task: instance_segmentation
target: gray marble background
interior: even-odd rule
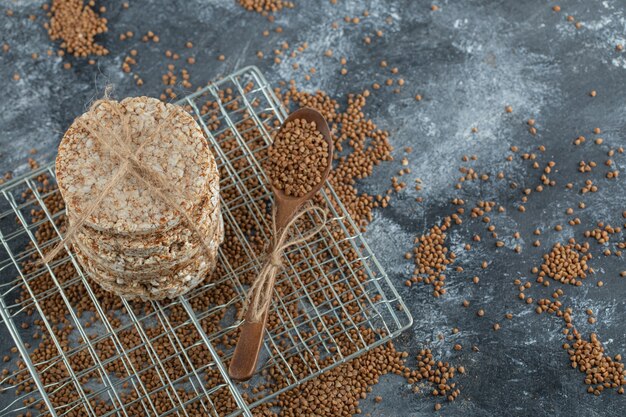
[[[583,374],[571,368],[562,344],[561,321],[552,316],[540,315],[518,300],[512,280],[530,276],[530,269],[553,244],[577,236],[600,220],[620,226],[626,203],[622,178],[614,182],[604,178],[607,149],[625,145],[626,54],[615,51],[616,44],[626,42],[626,18],[622,0],[567,0],[558,14],[550,9],[556,3],[543,0],[494,0],[436,1],[441,9],[432,13],[429,1],[337,1],[297,1],[297,8],[277,14],[275,23],[238,7],[234,1],[131,1],[131,8],[122,11],[121,2],[106,1],[109,32],[100,40],[112,53],[91,66],[80,60],[46,56],[46,49],[54,47],[43,28],[42,1],[0,0],[0,43],[7,42],[12,50],[0,56],[0,172],[25,173],[30,148],[37,149],[37,161],[52,161],[62,133],[109,82],[116,85],[116,95],[159,95],[163,88],[159,77],[166,72],[165,49],[190,56],[183,43],[191,39],[197,64],[188,67],[195,87],[249,64],[257,65],[272,83],[295,78],[299,86],[310,91],[320,88],[337,98],[369,88],[374,81],[383,83],[391,74],[377,64],[385,58],[407,82],[399,95],[386,86],[370,97],[365,113],[390,134],[397,160],[377,167],[373,176],[358,185],[361,190],[376,193],[384,192],[399,169],[404,146],[413,146],[407,189],[394,196],[389,208],[377,212],[367,234],[369,242],[410,307],[416,324],[397,339],[397,346],[413,354],[422,347],[430,347],[440,359],[466,367],[467,374],[456,379],[463,390],[457,402],[443,405],[442,416],[535,416],[540,415],[617,416],[626,414],[626,397],[609,390],[598,398],[586,393]],[[468,254],[460,249],[476,232],[486,237],[485,224],[471,220],[452,230],[448,242],[464,272],[447,271],[448,294],[436,300],[427,286],[402,286],[412,267],[401,255],[412,248],[412,241],[451,212],[449,200],[457,195],[473,206],[479,199],[498,201],[508,212],[491,216],[505,245],[498,249],[489,237]],[[626,280],[618,276],[624,265],[623,258],[601,256],[602,247],[592,242],[594,275],[580,288],[565,288],[564,304],[572,306],[577,327],[586,336],[596,331],[610,355],[626,354],[625,313]],[[386,375],[360,407],[375,416],[413,417],[433,414],[434,399],[425,392],[414,394],[402,378]],[[558,186],[531,197],[524,214],[515,210],[522,188],[538,186],[541,173],[517,156],[512,163],[504,162],[511,144],[533,153],[541,143],[548,149],[537,157],[542,167],[551,159],[557,163],[552,175]],[[472,182],[459,192],[453,189],[462,164],[493,176],[502,169],[507,175],[507,181]],[[576,192],[587,177],[577,172],[577,163],[583,159],[600,165],[592,175],[600,191],[583,197]],[[292,48],[306,41],[310,47],[296,58],[274,65],[272,52],[285,40]],[[133,47],[140,51],[135,71],[146,83],[141,89],[121,69],[122,60]],[[583,200],[588,208],[575,211],[583,225],[570,228],[564,210]],[[343,23],[343,16],[359,16],[366,8],[371,14],[358,25]],[[558,285],[533,289],[527,292],[535,298],[547,297]],[[159,35],[162,42],[143,44],[139,37],[150,29]],[[592,128],[601,127],[604,145],[592,145]],[[513,232],[521,231],[522,255],[514,254]],[[379,28],[385,34],[367,46],[362,40]],[[543,229],[541,248],[532,247],[534,229]],[[586,307],[596,311],[597,323],[588,325],[584,313]],[[530,136],[525,120],[535,118],[538,135]],[[340,56],[348,57],[348,75],[340,76]],[[571,143],[579,134],[589,137],[585,146],[574,147]],[[136,34],[131,41],[118,41],[119,33],[130,30]],[[412,187],[414,177],[423,179],[423,190],[418,193]],[[478,155],[476,162],[461,163],[464,153]],[[578,30],[565,18],[570,14],[583,24]],[[318,70],[309,82],[303,77],[313,65]],[[624,155],[614,157],[618,170],[626,163]],[[333,59],[323,58],[323,50],[333,49]],[[460,306],[463,298],[473,302],[469,310]],[[487,314],[480,320],[474,313],[483,307]],[[551,231],[555,224],[566,225],[561,233]],[[451,349],[457,342],[465,347],[460,353]],[[340,29],[330,31],[330,23],[338,20]],[[474,274],[481,277],[478,286],[470,283]],[[508,187],[511,180],[521,185],[516,191]],[[491,329],[496,321],[503,326],[498,333]],[[484,259],[491,263],[485,271],[479,267]],[[575,190],[566,190],[563,184],[572,181]],[[64,61],[74,64],[71,70],[62,69]],[[622,234],[612,237],[612,244],[623,240]],[[377,394],[384,398],[379,405],[372,400]],[[511,321],[502,317],[509,311],[515,316]],[[258,49],[266,54],[263,60],[256,58]],[[4,13],[8,7],[15,11],[12,18]],[[306,70],[293,71],[294,61]],[[416,92],[425,98],[420,102],[413,100]],[[511,114],[503,112],[506,105],[514,107]],[[35,23],[26,18],[32,13],[38,17]],[[0,404],[12,400],[0,394]],[[266,38],[260,35],[266,29],[272,33]],[[16,71],[22,80],[11,80]],[[272,31],[279,24],[284,33]],[[42,58],[30,59],[34,51]],[[223,63],[215,58],[224,53]],[[419,194],[424,203],[414,202]]]

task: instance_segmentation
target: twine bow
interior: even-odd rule
[[[290,247],[303,243],[324,229],[327,220],[326,211],[318,206],[311,205],[299,211],[282,229],[277,230],[276,223],[276,207],[274,206],[272,217],[272,245],[266,261],[258,276],[249,289],[245,303],[244,312],[247,320],[254,323],[261,321],[272,300],[273,291],[277,276],[282,266],[282,257],[285,251]],[[289,232],[297,221],[307,214],[314,212],[318,212],[322,220],[320,224],[301,237],[288,240]]]
[[[176,200],[182,197],[187,201],[194,201],[184,190],[177,190],[172,187],[164,175],[142,162],[139,158],[144,147],[155,139],[161,128],[167,124],[176,113],[171,111],[152,131],[135,150],[132,144],[130,117],[120,103],[109,99],[111,88],[107,87],[103,98],[94,102],[88,111],[94,111],[101,106],[108,105],[111,113],[118,117],[121,134],[95,120],[95,128],[79,118],[75,122],[90,133],[90,136],[94,139],[107,151],[110,156],[119,162],[119,169],[115,171],[100,193],[80,216],[68,228],[63,240],[44,257],[43,262],[48,264],[62,250],[66,242],[71,242],[83,228],[88,217],[93,214],[114,187],[125,175],[130,174],[146,187],[146,189],[168,206],[181,214],[186,224],[199,239],[205,250],[209,253],[209,246],[206,241],[206,237],[196,225],[191,216],[179,206]]]

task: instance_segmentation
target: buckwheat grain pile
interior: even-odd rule
[[[321,183],[325,171],[328,165],[329,152],[328,145],[322,134],[318,131],[314,122],[308,122],[303,119],[296,119],[286,123],[282,129],[275,135],[273,144],[269,149],[267,162],[264,164],[266,173],[275,188],[292,197],[301,197],[312,191],[315,186]]]
[[[281,10],[284,8],[294,8],[294,3],[290,1],[280,0],[237,0],[241,7],[242,7],[249,11],[254,11],[261,14],[266,14],[272,12],[276,12]]]
[[[82,0],[53,0],[49,8],[48,16],[50,20],[44,24],[52,41],[61,40],[60,48],[77,57],[86,57],[92,55],[106,55],[110,52],[104,47],[96,43],[95,37],[100,34],[107,32],[107,19],[102,17],[94,10],[95,4],[94,0],[89,1],[86,6]],[[103,12],[106,10],[103,5],[99,11]],[[48,10],[47,4],[45,9]]]

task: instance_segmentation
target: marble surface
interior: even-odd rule
[[[621,226],[626,205],[623,180],[604,179],[606,154],[610,147],[625,146],[626,54],[614,50],[617,44],[626,42],[626,17],[621,0],[570,0],[561,4],[561,13],[550,10],[555,3],[542,0],[495,0],[437,1],[440,10],[432,12],[430,1],[327,1],[297,1],[297,8],[277,14],[275,23],[240,8],[233,0],[132,2],[129,10],[122,10],[121,2],[105,2],[110,32],[99,39],[112,53],[89,66],[84,60],[46,56],[48,48],[56,49],[42,27],[44,17],[38,0],[0,0],[0,43],[9,43],[11,51],[0,54],[2,97],[0,104],[0,172],[25,173],[31,148],[39,162],[52,161],[61,135],[71,122],[110,82],[116,86],[116,96],[161,94],[161,76],[166,70],[165,49],[196,58],[197,64],[188,67],[194,87],[249,64],[257,65],[272,83],[295,78],[302,89],[322,89],[337,99],[384,81],[392,74],[377,64],[384,58],[407,82],[398,95],[385,86],[370,98],[365,112],[382,128],[390,131],[396,160],[376,167],[374,175],[358,185],[363,192],[383,193],[399,169],[404,147],[410,145],[408,188],[393,197],[389,208],[377,212],[366,237],[409,306],[416,324],[397,339],[397,346],[413,354],[422,347],[430,347],[440,359],[465,367],[468,374],[457,379],[462,391],[458,401],[444,405],[441,414],[452,416],[551,415],[614,416],[626,414],[626,397],[609,390],[599,397],[587,394],[583,374],[571,368],[563,345],[562,322],[553,316],[534,314],[534,307],[519,301],[513,279],[530,277],[530,270],[553,244],[580,235],[599,221]],[[463,266],[464,272],[447,272],[447,295],[434,299],[429,286],[403,286],[412,269],[402,254],[412,249],[412,241],[451,212],[449,199],[463,197],[470,208],[479,200],[494,200],[508,209],[492,219],[505,246],[497,249],[480,221],[469,221],[452,229],[447,243],[459,256],[454,266]],[[592,242],[594,274],[580,287],[565,288],[564,304],[572,306],[577,327],[586,336],[596,331],[609,354],[626,353],[625,303],[626,279],[618,277],[625,259],[601,255],[603,247]],[[360,407],[375,416],[413,417],[433,414],[434,399],[424,391],[416,395],[400,377],[385,376]],[[523,152],[536,152],[538,164],[557,163],[551,175],[558,184],[544,193],[533,193],[523,214],[516,210],[523,189],[537,186],[542,172],[516,155],[512,163],[504,160],[513,144]],[[292,48],[308,41],[306,52],[275,65],[272,52],[286,40]],[[141,88],[120,68],[123,59],[133,47],[139,49],[138,63],[133,69],[146,83]],[[466,184],[461,191],[454,190],[461,164],[493,178]],[[582,224],[573,228],[567,224],[566,207],[576,207],[583,200],[588,208],[575,211]],[[589,176],[600,187],[598,193],[582,196],[577,192]],[[598,162],[598,168],[586,176],[576,172],[579,160]],[[534,298],[547,297],[560,285],[528,290]],[[356,25],[343,22],[343,16],[360,16],[366,8],[371,14]],[[468,253],[461,249],[478,232],[485,238]],[[143,44],[139,37],[152,29],[162,42]],[[602,128],[603,145],[592,144],[594,126]],[[589,307],[596,313],[597,324],[588,324],[584,312]],[[529,135],[526,119],[536,119],[537,136]],[[573,147],[572,140],[581,134],[589,138],[583,146]],[[339,75],[341,56],[347,57],[348,75]],[[535,228],[541,228],[541,247],[533,247]],[[135,38],[122,42],[117,36],[130,29]],[[624,154],[613,157],[618,170],[626,163]],[[423,191],[412,189],[415,176],[423,180]],[[463,164],[461,155],[476,155],[478,160]],[[580,30],[565,18],[569,14],[582,23]],[[303,78],[311,66],[317,69],[309,82]],[[498,171],[506,172],[506,181],[494,180]],[[474,313],[483,307],[487,314],[479,320]],[[621,234],[612,236],[611,245],[624,239]],[[465,298],[473,303],[467,310],[460,305]],[[333,58],[322,57],[329,47],[335,53]],[[560,234],[552,230],[557,223],[565,226]],[[517,243],[523,247],[520,255],[511,250]],[[464,345],[463,351],[452,350],[455,342]],[[186,41],[195,43],[191,51],[183,48]],[[480,269],[482,260],[490,260],[487,270]],[[471,284],[474,274],[480,276],[480,284]],[[491,330],[495,322],[502,324],[499,332]],[[574,190],[564,189],[567,182],[574,182]],[[380,404],[372,400],[377,394],[384,398]],[[368,35],[373,37],[369,46],[362,41]],[[380,38],[373,34],[378,28],[385,32]],[[265,59],[255,57],[258,50],[264,51]],[[522,233],[518,241],[511,237],[515,231]],[[0,404],[12,401],[0,394]],[[5,14],[7,7],[14,11],[12,18]],[[31,14],[38,16],[34,23],[26,18]],[[331,22],[338,21],[338,29],[331,30]],[[294,72],[292,65],[297,62],[302,69]],[[419,103],[413,97],[418,93],[424,97]],[[21,81],[11,80],[17,71]],[[542,143],[547,151],[536,151]],[[32,52],[42,57],[33,61]],[[513,320],[503,318],[510,311]],[[503,111],[508,104],[514,112]]]

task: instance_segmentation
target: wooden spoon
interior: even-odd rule
[[[321,182],[314,187],[310,192],[301,197],[294,197],[288,196],[282,191],[270,186],[275,197],[274,204],[276,204],[276,229],[278,234],[287,225],[299,208],[319,191],[326,181],[332,166],[333,148],[332,136],[327,123],[323,116],[315,110],[310,108],[302,108],[290,114],[288,118],[282,124],[280,129],[284,128],[287,122],[297,119],[303,119],[309,122],[315,122],[317,129],[323,136],[328,145],[328,157],[327,166],[323,174]],[[251,378],[256,370],[259,355],[262,344],[268,311],[265,311],[261,320],[257,322],[250,322],[250,313],[247,313],[241,326],[241,332],[229,368],[229,376],[236,381],[245,381]]]

